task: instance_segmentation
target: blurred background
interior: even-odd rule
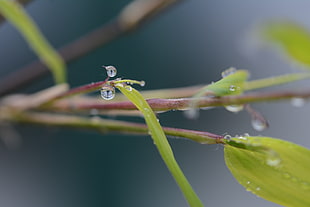
[[[72,87],[102,80],[106,77],[101,65],[115,65],[118,69],[118,76],[146,81],[146,86],[140,90],[179,87],[208,83],[218,80],[222,71],[232,66],[241,69],[249,70],[253,79],[299,71],[300,67],[284,58],[273,50],[259,47],[251,34],[256,25],[273,20],[287,19],[301,24],[310,29],[310,1],[298,0],[225,1],[185,0],[166,11],[139,29],[104,46],[69,64],[68,69],[69,82]],[[188,206],[178,187],[166,168],[149,136],[139,136],[111,134],[104,135],[93,132],[54,128],[22,126],[14,126],[15,131],[21,136],[21,145],[18,149],[10,150],[1,142],[0,147],[0,205],[8,207],[22,207],[115,206],[142,207],[175,206],[182,207]],[[229,134],[233,136],[237,134],[263,135],[291,141],[310,148],[309,133],[307,128],[310,120],[308,114],[310,107],[309,102],[299,108],[293,107],[290,101],[285,102],[252,104],[270,121],[270,128],[262,132],[258,132],[252,129],[249,116],[245,111],[235,114],[220,108],[200,112],[199,118],[194,120],[187,119],[182,112],[171,112],[160,114],[159,118],[163,126],[177,127],[211,132],[222,135]],[[257,197],[244,189],[233,177],[225,166],[222,146],[213,146],[201,145],[187,140],[169,139],[177,160],[194,188],[206,206],[228,206],[276,207],[277,205]],[[125,0],[113,1],[51,0],[31,1],[26,8],[44,34],[54,47],[58,48],[95,29],[117,16],[123,7],[132,1]],[[37,59],[20,34],[9,23],[3,23],[0,27],[0,78]],[[27,94],[53,85],[52,79],[50,74],[19,91]],[[309,88],[309,81],[303,81],[282,87],[292,89]]]

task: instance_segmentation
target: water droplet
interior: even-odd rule
[[[228,111],[236,113],[241,111],[242,109],[243,111],[244,106],[242,105],[227,105],[229,106],[225,106],[226,110],[228,110]]]
[[[102,66],[104,69],[105,67],[108,77],[115,77],[117,74],[117,69],[113,66]]]
[[[244,136],[245,137],[249,137],[250,136],[249,133],[244,133],[243,137]]]
[[[145,81],[140,81],[140,86],[143,86],[141,87],[145,86]]]
[[[125,87],[126,90],[131,91],[132,91],[132,87],[127,85]]]
[[[235,92],[237,89],[238,88],[234,85],[230,85],[229,89],[231,92]]]
[[[224,78],[230,75],[235,73],[237,71],[236,68],[232,67],[229,68],[221,73],[222,78]]]
[[[230,141],[232,137],[230,136],[232,135],[225,135],[224,138],[225,140]]]
[[[101,91],[101,97],[106,100],[110,100],[114,98],[115,96],[115,88],[111,86],[107,85],[102,87],[100,93]]]
[[[257,188],[254,190],[259,191],[262,189],[260,187],[255,187]]]
[[[295,107],[300,107],[304,106],[305,102],[305,99],[300,97],[295,97],[291,99],[291,104]]]
[[[244,140],[244,141],[248,140],[247,137],[241,136],[239,136],[238,139],[240,140]]]
[[[251,121],[252,127],[257,131],[261,131],[265,130],[268,126],[266,122],[256,118],[253,118]]]
[[[266,161],[266,164],[272,167],[276,167],[279,166],[280,162],[281,164],[281,159],[278,157],[268,157]]]
[[[248,185],[252,182],[249,181],[247,181],[246,184]]]

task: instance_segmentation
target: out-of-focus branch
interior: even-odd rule
[[[58,50],[66,63],[68,63],[96,49],[133,30],[138,28],[147,20],[157,15],[162,11],[166,9],[171,5],[182,0],[135,0],[124,8],[119,15],[119,16],[107,23],[82,37],[63,47]],[[37,79],[48,72],[47,68],[39,61],[35,61],[0,80],[0,96],[4,95],[16,90]]]

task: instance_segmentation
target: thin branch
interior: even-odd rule
[[[141,134],[145,135],[148,134],[148,128],[145,124],[135,123],[123,121],[104,119],[97,117],[88,118],[84,117],[65,115],[53,114],[47,113],[27,112],[23,112],[10,117],[6,117],[6,121],[21,123],[31,124],[52,126],[69,127],[77,128],[90,129],[96,130],[103,133],[112,132],[131,134]],[[176,137],[187,138],[202,144],[214,144],[223,143],[223,136],[214,134],[207,132],[166,127],[162,127],[166,135]]]
[[[136,0],[125,7],[119,15],[119,16],[95,30],[63,47],[58,50],[66,63],[68,63],[79,58],[96,49],[135,29],[139,28],[144,22],[159,14],[164,10],[168,8],[175,3],[182,1],[180,0],[160,0],[146,1]],[[10,93],[22,87],[44,75],[48,72],[47,68],[39,61],[35,61],[0,80],[0,96]]]
[[[310,90],[305,91],[287,91],[265,92],[260,92],[252,93],[236,96],[211,97],[203,98],[199,98],[197,103],[197,107],[200,108],[222,106],[243,104],[256,102],[260,102],[277,101],[290,99],[295,98],[303,98],[305,99],[310,98]],[[45,109],[45,110],[66,111],[80,111],[93,109],[102,110],[136,110],[136,108],[131,102],[127,101],[115,102],[107,103],[106,101],[99,99],[94,100],[92,97],[88,100],[85,96],[84,98],[75,100],[67,99],[57,102]],[[174,110],[187,110],[190,106],[192,98],[180,98],[178,99],[148,99],[147,101],[148,103],[154,111],[158,111],[160,112]]]

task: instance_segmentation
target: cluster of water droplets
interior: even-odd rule
[[[108,83],[102,86],[100,90],[101,97],[106,100],[110,100],[114,98],[115,96],[115,87],[108,82]],[[102,66],[106,71],[108,78],[112,78],[116,76],[117,75],[117,71],[116,67],[109,65],[111,66]],[[144,81],[137,82],[139,81],[129,81],[125,83],[117,83],[124,87],[126,90],[131,91],[132,91],[132,87],[130,85],[137,83],[144,87],[145,83]],[[113,80],[116,82],[121,80],[120,78]]]
[[[241,103],[240,105],[231,105],[225,106],[226,110],[228,110],[228,111],[236,113],[241,111],[245,108],[244,107]],[[231,67],[226,70],[224,70],[221,74],[222,78],[224,78],[235,73],[236,73],[237,69],[233,67]],[[239,87],[234,85],[230,85],[229,88],[229,89],[231,92],[235,92],[240,89]]]
[[[246,184],[243,186],[245,186],[247,191],[253,192],[255,194],[259,197],[256,193],[258,193],[258,191],[261,191],[261,187],[256,184],[251,182],[252,181],[246,180],[248,181],[242,181]]]
[[[101,97],[106,100],[110,100],[114,98],[115,96],[115,88],[112,86],[108,84],[107,84],[103,86],[102,87],[100,91]],[[117,69],[113,66],[101,66],[106,69],[107,76],[110,78],[111,77],[115,77],[117,74]]]

